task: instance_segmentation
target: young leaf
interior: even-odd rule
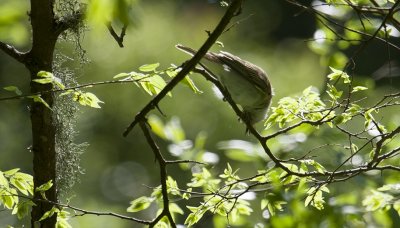
[[[340,78],[344,79],[343,80],[343,83],[347,84],[350,83],[350,79],[349,75],[345,72],[340,70],[338,70],[332,67],[330,67],[330,68],[332,72],[333,73],[330,73],[327,77],[331,80],[329,81],[334,81]]]
[[[158,63],[155,63],[151,64],[146,64],[139,67],[139,70],[143,72],[149,72],[154,71],[158,68],[160,64]]]
[[[188,76],[187,76],[180,82],[188,86],[194,93],[199,94],[203,93],[194,83],[192,79]]]
[[[53,82],[53,79],[51,78],[43,78],[39,79],[33,79],[32,81],[42,84],[48,84]]]
[[[77,92],[74,92],[73,100],[76,101],[77,101],[83,106],[89,106],[95,108],[100,108],[102,107],[98,104],[101,103],[105,103],[103,102],[97,98],[97,96],[92,93],[88,92],[84,93],[79,91],[75,91]]]
[[[127,212],[136,212],[144,210],[148,208],[154,200],[154,198],[146,197],[147,196],[143,196],[131,201],[130,205],[131,204],[127,209]]]
[[[359,86],[355,86],[352,91],[353,92],[351,93],[356,92],[364,90],[367,90],[368,88],[367,87]]]
[[[49,181],[44,184],[43,184],[35,189],[36,192],[44,192],[50,189],[53,185],[52,180],[49,180]]]
[[[4,172],[5,175],[7,176],[11,176],[17,173],[20,169],[19,168],[15,168]]]
[[[56,213],[60,212],[59,211],[59,209],[57,209],[54,205],[53,208],[50,210],[44,213],[43,216],[38,220],[41,221],[53,216],[55,212]]]
[[[14,86],[7,86],[3,88],[6,90],[12,92],[14,92],[18,95],[22,95],[22,93],[20,89],[18,87]]]
[[[101,108],[99,104],[100,103],[104,103],[104,102],[97,98],[98,97],[94,94],[89,92],[87,92],[83,94],[85,98],[85,101],[86,105],[87,105],[94,108]]]
[[[51,108],[43,98],[39,95],[31,95],[33,96],[28,96],[28,98],[32,98],[34,102],[38,102],[41,103],[51,110],[52,110]]]
[[[38,77],[47,78],[52,78],[54,77],[52,73],[51,72],[43,71],[39,71],[37,74]]]
[[[123,78],[130,77],[130,74],[128,73],[120,73],[118,74],[113,77],[114,79]]]

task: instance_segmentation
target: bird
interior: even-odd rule
[[[241,106],[244,120],[253,125],[265,119],[266,119],[268,110],[273,96],[273,90],[268,76],[263,69],[248,61],[242,59],[230,53],[223,51],[217,53],[208,51],[203,58],[209,62],[222,68],[223,69],[222,73],[216,74],[216,76],[220,82],[227,90],[236,104]],[[193,56],[197,51],[193,49],[177,43],[176,48]]]

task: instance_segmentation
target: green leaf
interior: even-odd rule
[[[187,76],[180,82],[188,86],[194,93],[199,94],[203,93],[202,91],[198,89],[198,88],[194,83],[192,79],[188,76]]]
[[[397,212],[400,217],[400,200],[398,200],[393,203],[393,207]]]
[[[337,115],[333,121],[334,124],[337,125],[338,125],[344,122],[345,119],[343,115],[338,115],[338,117]]]
[[[3,190],[0,190],[0,203],[1,203],[8,209],[12,209],[13,205],[14,207],[15,200],[14,202],[14,197],[10,195],[10,191],[11,189],[7,191]]]
[[[147,80],[140,81],[140,84],[145,91],[151,95],[156,95],[164,88],[166,84],[163,78],[158,75],[152,75],[145,79]],[[171,96],[171,93],[168,93],[169,96]]]
[[[21,192],[25,195],[29,195],[28,189],[32,187],[25,181],[23,179],[12,177],[10,180],[10,181],[12,184],[14,186]]]
[[[123,78],[130,77],[130,74],[128,73],[120,73],[118,74],[113,77],[114,79]]]
[[[327,85],[329,89],[327,92],[330,97],[334,100],[336,100],[340,98],[342,96],[343,92],[344,91],[338,91],[335,86],[329,84]]]
[[[139,70],[143,72],[149,72],[154,71],[158,68],[160,64],[158,63],[155,63],[151,64],[146,64],[139,67]]]
[[[41,218],[38,220],[41,221],[53,216],[55,212],[56,213],[60,212],[59,211],[59,208],[58,210],[54,205],[51,210],[45,212]]]
[[[31,95],[33,96],[29,96],[27,97],[33,99],[34,102],[38,102],[41,103],[51,110],[52,110],[51,108],[45,100],[39,95]]]
[[[261,210],[263,210],[268,206],[269,202],[267,199],[262,199],[261,202]]]
[[[74,90],[68,90],[64,92],[59,94],[60,97],[63,96],[70,94],[74,92]]]
[[[400,191],[400,183],[395,183],[397,184],[388,184],[381,186],[383,187],[378,188],[379,191]]]
[[[53,79],[51,78],[44,78],[40,79],[33,79],[32,81],[42,84],[46,84],[53,83]]]
[[[7,86],[3,88],[6,90],[12,92],[14,92],[18,95],[22,95],[22,93],[20,89],[18,87],[14,86]]]
[[[53,186],[52,180],[49,180],[49,181],[44,184],[43,184],[35,189],[35,192],[39,192],[43,198],[43,199],[47,199],[46,194],[45,196],[45,192]]]
[[[330,193],[330,190],[328,189],[326,184],[322,186],[321,185],[320,190],[325,192],[327,193]]]
[[[346,84],[350,83],[350,79],[349,75],[345,72],[340,70],[338,70],[332,67],[330,67],[330,68],[332,72],[333,73],[331,73],[327,76],[330,80],[331,81],[335,81],[341,78],[342,78],[344,83]]]
[[[59,228],[72,228],[72,227],[68,222],[66,219],[57,219],[56,226],[54,227]]]
[[[131,201],[130,205],[131,204],[127,209],[127,212],[136,212],[144,210],[148,208],[154,200],[154,198],[146,197],[147,196],[143,196]]]
[[[305,199],[305,203],[304,204],[306,207],[310,204],[313,199],[313,197],[314,196],[310,195],[306,197],[308,198]]]
[[[394,198],[392,195],[376,191],[372,190],[371,193],[373,194],[369,194],[362,202],[363,206],[365,206],[367,211],[374,211],[376,210],[385,208],[393,199]]]
[[[355,115],[359,113],[360,110],[362,110],[361,106],[360,106],[356,104],[351,104],[350,108],[347,110],[351,115]]]
[[[326,170],[322,165],[315,161],[314,160],[313,166],[317,171],[319,173],[323,174],[327,171]]]
[[[369,89],[367,87],[359,86],[355,86],[352,91],[353,92],[351,93],[365,90]]]
[[[49,180],[49,181],[41,185],[35,189],[35,192],[44,192],[50,189],[53,185],[52,180]]]
[[[192,214],[189,214],[184,223],[186,225],[189,227],[190,227],[197,223],[201,218],[202,217],[194,213],[190,213]]]
[[[13,214],[17,214],[18,219],[21,219],[29,215],[30,211],[33,205],[34,207],[35,205],[36,204],[29,200],[30,201],[26,201],[19,203],[15,208],[14,206]]]
[[[9,183],[5,176],[4,175],[2,171],[0,171],[0,189],[4,188],[3,187],[7,189],[9,188]]]
[[[101,108],[100,103],[105,103],[96,97],[98,96],[95,95],[95,94],[88,92],[85,93],[78,91],[74,93],[74,97],[73,98],[74,100],[79,102],[82,106],[87,106],[95,108]]]
[[[15,168],[4,172],[5,175],[10,176],[11,176],[17,173],[20,169],[19,168]]]
[[[176,180],[175,180],[170,176],[168,176],[166,184],[167,184],[168,192],[169,193],[173,195],[179,195],[179,196],[181,195],[177,184]]]
[[[169,206],[169,208],[171,213],[175,213],[183,215],[184,213],[184,212],[178,205],[174,203],[170,203]]]
[[[43,71],[39,71],[37,74],[38,77],[47,78],[53,78],[54,76],[51,72]]]
[[[148,119],[148,122],[151,128],[151,129],[155,134],[163,139],[167,139],[165,134],[164,131],[165,126],[163,122],[158,116],[154,115],[150,115]]]
[[[182,194],[182,199],[188,200],[191,196],[190,192],[192,192],[192,188],[188,188],[185,193]]]

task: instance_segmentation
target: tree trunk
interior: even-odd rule
[[[32,101],[30,112],[31,117],[32,131],[33,172],[35,188],[51,180],[53,183],[53,187],[46,191],[46,196],[49,201],[57,202],[56,169],[55,127],[53,114],[51,110],[41,103]],[[37,78],[37,73],[42,70],[52,72],[53,55],[58,35],[55,30],[56,26],[53,9],[54,0],[31,0],[31,9],[30,16],[32,27],[32,48],[27,55],[28,59],[25,63],[31,75],[31,79]],[[53,206],[52,204],[36,200],[31,213],[31,227],[43,227],[54,228],[56,221],[56,215],[39,222],[39,220],[45,212],[50,210]],[[45,85],[31,81],[31,92],[34,93],[49,90],[53,87],[47,84]],[[46,103],[53,108],[54,95],[50,93],[46,93],[41,96]],[[40,194],[34,193],[34,199],[42,199]]]
[[[55,140],[55,126],[52,111],[43,104],[36,102],[32,102],[30,111],[32,128],[32,137],[33,167],[34,184],[35,188],[51,180],[53,181],[53,186],[45,193],[48,200],[53,202],[57,202],[56,173],[56,163]],[[38,223],[38,220],[42,217],[45,212],[50,210],[53,205],[42,201],[35,201],[36,206],[32,208],[31,217],[32,227],[55,227],[56,215],[49,218]],[[48,89],[50,89],[43,86],[39,86],[32,82],[31,85],[31,91],[36,92]],[[53,94],[48,94],[41,97],[52,107],[53,103]],[[34,193],[34,199],[42,199],[40,194]],[[35,78],[36,72],[31,72],[32,78]]]

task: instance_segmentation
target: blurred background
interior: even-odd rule
[[[159,170],[152,153],[139,128],[135,128],[127,138],[122,137],[123,130],[133,119],[135,115],[152,97],[133,84],[114,84],[97,86],[86,90],[97,95],[104,103],[101,109],[80,108],[76,117],[76,143],[89,143],[81,158],[82,174],[65,201],[75,206],[90,210],[125,213],[130,201],[142,195],[148,195],[159,182]],[[88,27],[80,38],[87,62],[82,62],[75,44],[67,40],[59,42],[57,53],[63,57],[62,67],[72,70],[79,84],[110,80],[119,73],[135,71],[143,64],[159,62],[161,70],[173,64],[179,65],[190,57],[175,49],[175,44],[180,43],[198,49],[207,37],[206,31],[212,31],[226,9],[220,7],[218,1],[194,0],[157,1],[147,0],[138,3],[134,8],[135,24],[128,28],[124,43],[125,47],[121,49],[109,34],[105,26],[94,29]],[[309,48],[316,29],[315,18],[282,1],[246,1],[241,16],[233,19],[236,24],[218,39],[225,47],[214,46],[213,51],[225,50],[252,62],[263,68],[268,73],[276,94],[272,106],[282,97],[300,93],[310,85],[322,90],[325,85],[325,78],[329,69],[320,56]],[[194,141],[197,136],[205,137],[205,149],[214,164],[210,169],[221,172],[228,161],[242,176],[247,176],[266,166],[268,161],[256,156],[253,161],[242,161],[222,150],[221,142],[238,142],[240,147],[253,151],[253,144],[245,144],[256,140],[244,134],[245,128],[226,103],[216,97],[211,84],[198,75],[192,73],[191,77],[203,93],[195,94],[188,87],[181,85],[174,89],[171,97],[166,97],[159,106],[165,117],[155,110],[151,113],[164,122],[171,121],[185,130],[185,139]],[[10,100],[0,102],[0,171],[18,167],[24,172],[31,173],[30,130],[28,100]],[[380,43],[373,43],[358,59],[354,73],[356,81],[373,88],[368,94],[371,103],[383,94],[398,91],[398,77],[374,76],[389,59],[387,52]],[[14,44],[22,49],[28,50],[30,33],[26,13],[29,8],[27,1],[20,0],[4,1],[0,1],[0,40]],[[0,87],[15,85],[25,94],[29,93],[29,74],[22,65],[0,52]],[[85,215],[71,219],[72,227],[142,227],[136,224],[110,217]],[[285,138],[271,146],[275,152],[284,156],[287,150],[301,153],[307,135],[298,135],[293,138]],[[291,216],[304,222],[320,220],[319,213],[313,209],[301,209],[302,202],[298,202],[296,216],[289,211],[281,218],[281,222]],[[170,166],[167,172],[182,184],[191,178],[190,170],[183,171],[179,166]],[[308,140],[307,148],[336,140],[338,135],[320,135]],[[268,219],[262,211],[256,211],[241,226],[246,227],[255,223],[266,224]],[[0,211],[0,228],[7,224],[20,227],[22,223],[9,216],[8,211]],[[167,151],[173,151],[167,142],[158,138],[157,142],[167,158],[175,158]],[[152,207],[148,210],[132,215],[146,219],[152,219],[157,209]],[[400,123],[400,116],[393,111],[384,120],[394,125]],[[200,223],[198,227],[214,227],[211,216]],[[350,186],[366,184],[366,180],[358,179],[346,184]],[[399,52],[393,52],[390,57],[394,62],[399,60]],[[0,97],[12,96],[10,92],[0,89]],[[336,211],[328,209],[334,222]],[[177,219],[181,225],[185,218],[181,217]]]

